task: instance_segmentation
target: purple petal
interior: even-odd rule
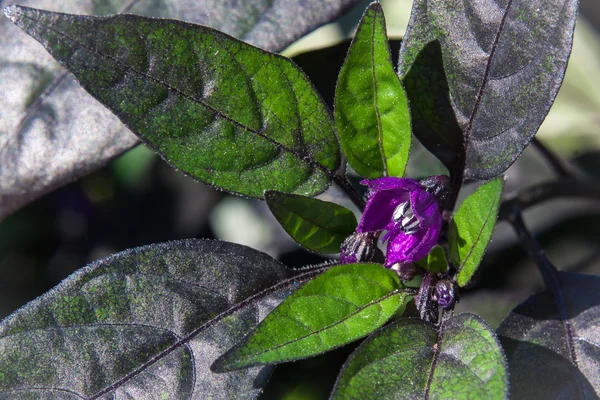
[[[441,222],[441,214],[439,209],[439,205],[434,195],[422,189],[420,189],[410,193],[412,210],[419,220],[421,228],[429,228]]]
[[[441,229],[441,217],[435,225],[428,229],[423,229],[412,235],[407,235],[403,232],[399,232],[396,236],[390,236],[387,248],[386,261],[385,266],[388,267],[396,263],[408,263],[416,261],[426,256],[429,252],[438,242]]]
[[[364,232],[375,231],[385,229],[388,224],[392,220],[392,216],[397,206],[401,203],[409,200],[409,192],[402,189],[396,189],[394,190],[387,190],[375,192],[369,199],[366,206],[359,224],[356,230],[358,232]]]
[[[418,189],[422,189],[421,185],[416,180],[408,178],[386,177],[370,180],[366,179],[360,182],[363,185],[369,186],[372,191],[379,191],[395,189],[402,189],[408,191],[413,191]]]

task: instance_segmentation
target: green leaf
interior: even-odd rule
[[[511,373],[510,386],[511,398],[519,399],[534,398],[597,399],[600,395],[600,277],[559,271],[560,296],[553,296],[549,289],[532,296],[509,313],[497,331],[507,356]]]
[[[209,366],[217,356],[237,342],[289,293],[291,288],[308,279],[303,275],[296,275],[271,257],[247,247],[218,241],[184,240],[131,249],[93,263],[72,275],[51,291],[17,311],[0,324],[0,397],[13,399],[119,397],[187,399],[194,393],[200,398],[257,398],[271,371],[258,369],[218,376],[210,372]],[[279,290],[260,291],[279,284]]]
[[[486,180],[496,177],[507,169],[518,157],[534,136],[550,109],[561,85],[571,50],[579,0],[539,0],[481,1],[415,0],[410,20],[400,53],[399,70],[411,107],[414,135],[453,172],[464,167],[465,178]]]
[[[340,167],[340,153],[333,120],[322,100],[304,74],[288,59],[253,47],[212,29],[179,21],[154,19],[130,15],[117,15],[109,18],[66,15],[9,5],[4,11],[11,20],[44,45],[49,52],[75,76],[83,87],[112,111],[134,132],[172,165],[195,178],[228,191],[262,199],[265,189],[315,196],[328,187],[331,177]]]
[[[482,185],[471,195],[465,199],[452,219],[449,232],[449,245],[450,255],[458,270],[458,283],[461,287],[466,285],[474,274],[480,263],[493,232],[497,218],[499,204],[503,186],[503,178],[499,177]]]
[[[10,96],[0,96],[0,135],[3,141],[0,157],[0,219],[26,204],[47,193],[94,171],[138,143],[138,139],[105,107],[86,93],[64,69],[40,46],[10,22],[9,18],[0,18],[0,93],[10,93]],[[335,20],[358,0],[287,0],[281,3],[270,0],[232,1],[214,0],[195,1],[191,0],[147,1],[111,0],[19,0],[18,4],[77,14],[103,14],[128,13],[165,18],[178,19],[211,27],[266,50],[276,52],[282,51],[294,41],[326,23]],[[333,89],[337,73],[329,83]],[[22,140],[28,136],[37,140]],[[5,6],[10,1],[1,1]]]
[[[440,246],[436,245],[429,253],[427,256],[416,262],[417,265],[425,269],[434,273],[441,273],[446,272],[448,268],[448,263],[444,251]]]
[[[304,285],[265,318],[263,322],[241,342],[218,359],[210,369],[217,372],[226,372],[251,366],[277,363],[305,358],[316,355],[351,342],[368,334],[385,323],[397,311],[406,304],[408,297],[397,275],[377,264],[347,264],[333,268]]]
[[[410,118],[406,96],[393,67],[386,32],[385,21],[381,5],[376,2],[370,5],[365,12],[359,25],[338,78],[335,99],[335,117],[343,150],[351,166],[361,175],[368,178],[375,178],[385,175],[401,177],[404,173],[409,154],[411,137]]]
[[[351,211],[337,204],[307,197],[272,191],[267,191],[264,196],[269,208],[278,221],[290,236],[301,245],[314,252],[326,254],[339,253],[342,242],[350,235],[354,233],[357,225],[356,217]]]
[[[331,399],[465,399],[506,399],[508,391],[507,372],[506,362],[502,350],[494,333],[480,318],[472,314],[461,314],[444,322],[440,334],[434,325],[418,319],[403,319],[378,331],[366,340],[358,347],[345,364],[338,378]]]

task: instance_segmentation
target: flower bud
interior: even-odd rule
[[[345,239],[341,246],[340,263],[344,264],[351,263],[369,262],[384,263],[385,258],[381,250],[377,246],[377,239],[378,233],[374,232],[356,232]]]
[[[436,282],[433,297],[433,299],[437,301],[439,305],[446,309],[447,309],[453,306],[457,299],[457,294],[455,286],[451,281],[443,279]]]

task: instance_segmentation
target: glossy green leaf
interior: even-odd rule
[[[75,75],[81,85],[113,112],[136,134],[176,168],[204,182],[232,192],[262,199],[265,189],[315,196],[328,187],[331,177],[340,166],[340,153],[333,120],[322,100],[304,74],[288,59],[253,47],[212,29],[179,21],[153,19],[130,15],[118,15],[111,17],[91,17],[60,14],[10,5],[4,10],[11,20],[43,44],[53,56]]]
[[[561,85],[571,50],[579,0],[511,0],[507,1],[477,0],[452,1],[444,0],[416,0],[400,53],[399,70],[411,107],[413,130],[416,137],[452,171],[463,168],[465,178],[486,180],[498,176],[512,164],[531,140],[546,116]]]
[[[503,178],[499,177],[482,185],[471,195],[465,199],[452,219],[449,232],[449,245],[450,255],[459,272],[457,281],[460,286],[466,286],[478,267],[494,230],[498,214],[498,209],[503,186]]]
[[[308,197],[271,191],[265,193],[265,199],[269,208],[278,221],[290,236],[301,245],[314,252],[326,254],[339,253],[341,244],[347,237],[355,232],[357,222],[353,212],[337,204]]]
[[[257,397],[270,374],[269,370],[256,369],[224,375],[210,373],[209,366],[217,356],[237,342],[300,283],[307,281],[305,275],[295,275],[271,257],[247,247],[218,241],[184,240],[132,249],[95,262],[72,275],[51,291],[12,314],[0,324],[0,398],[23,399],[60,398],[165,398],[176,399],[207,398],[224,399]],[[258,295],[273,285],[281,285],[279,289]]]
[[[600,277],[559,271],[560,291],[560,298],[555,297],[548,290],[532,296],[513,310],[500,325],[497,332],[507,355],[510,371],[510,388],[511,398],[520,399],[532,398],[596,399],[600,397],[600,319]]]
[[[107,109],[83,90],[75,81],[41,46],[11,23],[9,19],[1,17],[0,25],[0,93],[10,93],[10,96],[0,96],[0,169],[0,219],[42,195],[79,178],[103,166],[120,154],[138,143],[138,139]],[[297,39],[320,26],[337,18],[359,0],[287,0],[281,3],[270,0],[156,0],[148,1],[114,0],[18,0],[19,5],[77,14],[99,15],[104,14],[127,13],[164,18],[178,19],[211,27],[268,51],[280,52]],[[7,0],[0,2],[3,6],[11,3]],[[336,74],[329,83],[335,82]]]
[[[422,259],[417,261],[416,264],[421,267],[425,269],[434,273],[441,273],[446,272],[448,268],[448,263],[444,251],[440,246],[436,245],[428,254],[427,256]]]
[[[494,333],[480,318],[472,314],[461,314],[444,322],[440,334],[434,325],[418,319],[403,319],[378,331],[366,340],[358,347],[345,364],[338,378],[331,399],[461,399],[480,400],[506,399],[508,393],[507,370],[506,363],[502,350]]]
[[[397,275],[377,264],[348,264],[335,267],[307,283],[293,294],[283,303],[265,318],[263,322],[241,342],[218,359],[211,368],[218,372],[225,372],[257,365],[271,364],[300,359],[316,355],[351,342],[368,334],[382,325],[406,304],[408,298]]]
[[[343,150],[351,166],[361,175],[368,178],[376,178],[385,175],[401,177],[404,173],[409,154],[411,137],[410,118],[406,96],[393,67],[387,38],[384,15],[380,4],[376,2],[370,5],[365,12],[359,25],[338,78],[335,97],[335,117]]]

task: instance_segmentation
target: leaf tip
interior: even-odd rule
[[[216,373],[224,373],[231,372],[234,368],[231,367],[230,363],[228,363],[226,355],[230,352],[227,352],[215,360],[210,367],[211,372]]]
[[[10,19],[14,24],[17,19],[18,19],[18,11],[20,7],[16,5],[7,5],[3,10],[4,13],[6,17]]]

